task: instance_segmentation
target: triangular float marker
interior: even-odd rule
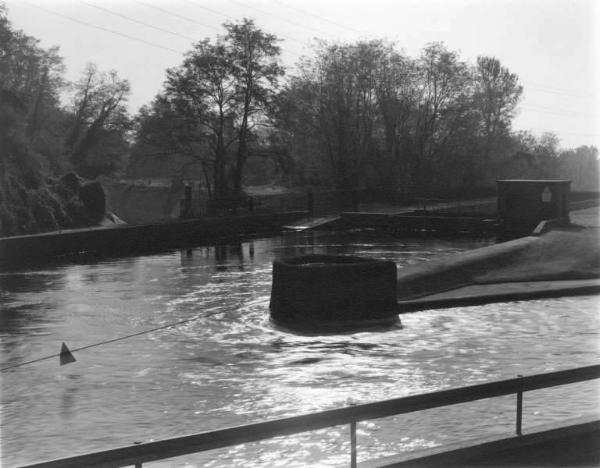
[[[63,341],[60,354],[60,366],[71,363],[76,361],[76,360],[67,346]]]

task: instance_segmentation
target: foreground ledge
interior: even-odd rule
[[[472,467],[495,466],[499,467],[582,466],[600,466],[600,421],[594,415],[551,424],[538,426],[533,428],[526,434],[519,436],[490,436],[408,453],[374,460],[358,464],[360,468],[387,468],[455,466]]]

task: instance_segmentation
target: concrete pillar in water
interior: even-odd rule
[[[377,326],[389,326],[399,322],[398,315],[399,311],[396,296],[396,267],[395,262],[358,257],[322,255],[309,255],[275,261],[273,265],[273,280],[270,304],[271,320],[288,328],[312,332],[331,332]]]

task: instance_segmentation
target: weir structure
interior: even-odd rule
[[[594,466],[600,465],[600,421],[596,416],[590,420],[547,429],[534,428],[526,433],[522,427],[523,394],[528,391],[600,378],[600,364],[580,368],[516,378],[342,408],[168,439],[28,465],[28,468],[132,466],[140,467],[144,463],[256,441],[341,425],[349,425],[350,449],[349,459],[351,468],[357,466],[357,424],[362,421],[512,394],[516,396],[515,434],[466,442],[459,447],[437,449],[426,454],[405,454],[395,457],[370,461],[366,466],[379,467],[406,466],[476,466],[484,464],[506,466],[510,463],[536,465],[535,460],[562,457],[563,465],[571,465],[570,452],[563,449],[565,445],[578,444],[585,459],[575,460],[579,464]],[[183,234],[172,226],[152,226],[154,245],[159,239],[162,246],[196,241],[207,234],[208,222],[189,221]],[[148,227],[131,227],[119,228],[119,237],[126,240],[122,246],[139,248],[140,233],[148,234]],[[85,250],[88,246],[89,236],[77,231],[58,235],[71,252],[75,243],[77,249]],[[95,230],[93,234],[96,238],[95,246],[101,245],[108,250],[114,247],[109,234],[116,230]],[[237,220],[241,230],[264,228],[265,219],[241,217]],[[4,239],[0,243],[0,255],[17,251],[9,243],[19,241],[21,247],[32,240],[23,235],[20,239]],[[212,234],[223,234],[231,229],[231,224],[225,220],[210,225]],[[300,218],[297,213],[290,213],[288,219],[271,219],[278,225]],[[54,241],[57,235],[53,234],[45,238]],[[539,199],[545,203],[544,193],[543,189]],[[57,250],[55,245],[51,250],[54,255]]]
[[[516,395],[515,434],[469,441],[446,450],[442,447],[429,452],[369,461],[359,466],[379,467],[424,466],[507,466],[540,465],[539,460],[547,459],[562,462],[563,466],[571,466],[574,461],[580,466],[597,466],[600,461],[600,447],[597,443],[600,432],[600,419],[594,418],[558,427],[524,430],[522,420],[525,392],[600,378],[600,364],[572,369],[515,378],[364,404],[184,436],[27,465],[21,468],[72,468],[85,466],[89,468],[133,466],[141,468],[144,463],[277,437],[343,425],[349,426],[350,448],[349,467],[356,468],[358,451],[357,424],[363,421],[506,395]],[[576,444],[576,452],[564,449],[565,444]]]

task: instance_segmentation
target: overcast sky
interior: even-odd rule
[[[132,84],[130,107],[132,112],[150,101],[161,89],[166,69],[181,63],[183,53],[189,50],[194,41],[222,34],[222,22],[248,17],[254,19],[258,26],[282,39],[282,61],[293,73],[293,66],[302,55],[310,55],[312,41],[316,37],[333,41],[352,41],[377,38],[393,41],[409,55],[416,56],[427,42],[443,41],[448,48],[459,51],[462,59],[473,63],[478,55],[493,55],[519,77],[525,91],[513,128],[530,130],[537,135],[550,130],[559,136],[562,148],[593,144],[600,149],[600,1],[592,0],[242,0],[4,0],[13,26],[41,40],[42,47],[58,45],[67,67],[67,79],[76,80],[87,62],[94,62],[103,70],[115,69]]]

